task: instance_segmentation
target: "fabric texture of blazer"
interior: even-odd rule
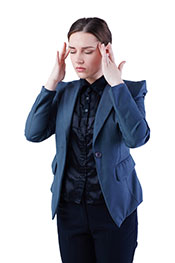
[[[130,148],[135,148],[145,144],[150,139],[150,129],[145,118],[145,114],[144,99],[147,92],[146,80],[136,81],[122,80],[125,82],[118,85],[111,87],[108,83],[105,87],[96,112],[93,135],[93,149],[98,177],[105,202],[110,214],[117,226],[120,227],[125,218],[133,212],[142,201],[142,190],[135,168],[135,163],[130,153]],[[55,134],[56,144],[56,154],[52,163],[52,171],[54,175],[54,179],[51,187],[52,195],[52,219],[54,219],[60,199],[61,184],[64,172],[71,121],[76,100],[80,86],[80,79],[68,82],[59,82],[55,91],[48,90],[43,86],[33,105],[26,122],[25,131],[26,139],[33,142],[40,142]]]

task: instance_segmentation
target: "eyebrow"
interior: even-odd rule
[[[87,47],[82,47],[82,49],[95,48],[97,47],[91,46],[85,46]],[[75,47],[69,46],[70,49],[75,49]]]

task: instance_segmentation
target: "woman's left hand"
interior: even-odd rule
[[[119,64],[118,68],[115,63],[114,56],[111,43],[107,43],[109,44],[106,46],[103,44],[99,43],[99,49],[101,53],[102,57],[102,68],[103,74],[106,80],[109,84],[110,86],[114,86],[120,84],[120,83],[124,83],[121,77],[123,67],[126,62],[127,61],[123,61]]]

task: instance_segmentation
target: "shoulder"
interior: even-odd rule
[[[143,96],[144,98],[145,94],[146,96],[147,90],[146,80],[137,81],[125,80],[123,78],[123,80],[128,88],[130,92],[133,97],[138,97]]]
[[[57,84],[56,90],[57,92],[61,92],[65,90],[65,88],[79,85],[80,81],[81,80],[75,80],[73,81],[67,81],[69,82],[62,81]]]
[[[57,84],[56,89],[55,101],[57,101],[61,99],[61,97],[66,96],[68,91],[69,93],[72,89],[73,88],[74,88],[79,85],[80,81],[81,80],[75,80],[73,81],[67,81],[69,82],[62,81]]]

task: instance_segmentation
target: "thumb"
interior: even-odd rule
[[[119,64],[118,69],[122,72],[124,64],[127,62],[125,61],[123,61]]]

